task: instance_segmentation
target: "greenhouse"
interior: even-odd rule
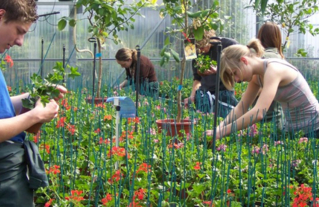
[[[82,0],[4,0],[0,5],[0,53],[1,57],[0,88],[1,93],[0,104],[0,206],[69,207],[100,207],[104,206],[125,207],[190,207],[319,206],[319,102],[318,66],[319,62],[319,4],[317,0]],[[33,15],[35,5],[37,9]]]

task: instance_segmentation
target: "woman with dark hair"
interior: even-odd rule
[[[141,54],[140,59],[140,75],[139,73],[140,92],[142,95],[146,95],[153,96],[157,97],[159,85],[157,79],[155,70],[153,65],[149,59]],[[137,66],[137,50],[128,48],[122,48],[117,51],[115,56],[116,60],[119,65],[126,70],[126,78],[117,88],[121,89],[126,86],[131,85],[136,83],[137,75],[136,76]]]
[[[265,49],[264,57],[267,58],[278,58],[278,55],[280,56],[279,58],[284,59],[284,56],[282,52],[282,39],[281,32],[279,28],[275,23],[271,22],[266,22],[266,23],[262,25],[258,32],[258,36],[257,37],[260,41],[262,45]]]
[[[245,81],[249,82],[246,90],[237,106],[231,111],[225,119],[216,129],[216,139],[229,135],[237,130],[244,129],[251,125],[264,119],[265,113],[269,108],[274,99],[282,105],[285,117],[285,131],[294,132],[302,131],[304,136],[313,137],[318,137],[319,133],[319,106],[318,101],[312,92],[307,82],[298,69],[285,60],[273,58],[269,59],[261,59],[265,50],[258,39],[253,39],[247,46],[241,45],[233,45],[223,50],[221,57],[221,79],[227,89],[232,89],[236,83]],[[250,110],[250,107],[258,94],[260,89],[262,89],[259,97],[255,105]],[[206,135],[213,136],[213,130],[207,130]]]
[[[282,39],[281,32],[279,28],[276,23],[270,22],[266,22],[266,23],[262,25],[258,32],[258,36],[257,37],[260,41],[265,50],[264,49],[264,53],[262,57],[265,59],[273,58],[284,59],[284,56],[282,52]],[[283,128],[283,120],[282,122],[283,117],[282,108],[280,104],[276,101],[273,101],[267,112],[265,118],[261,121],[267,122],[271,122],[275,123],[275,127],[279,130]],[[258,95],[256,100],[257,102],[258,97]]]

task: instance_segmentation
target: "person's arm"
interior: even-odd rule
[[[228,118],[227,122],[222,123],[221,125],[217,127],[216,138],[220,138],[229,135],[234,129],[239,130],[244,129],[253,124],[263,119],[275,96],[280,82],[282,79],[280,75],[274,70],[270,70],[268,67],[268,70],[264,77],[264,86],[259,98],[256,104],[253,108],[242,115],[233,113],[236,115],[231,117],[232,119]],[[242,100],[243,104],[245,108],[250,106],[256,97],[259,90],[259,87],[256,76],[249,84],[247,90],[244,94]],[[237,110],[240,106],[240,103],[236,106]],[[235,120],[232,122],[230,121]],[[247,102],[247,104],[244,103]]]
[[[12,103],[14,107],[15,113],[16,115],[20,114],[20,112],[22,108],[22,99],[28,98],[29,97],[29,93],[24,93],[26,94],[23,94],[15,96],[10,97]]]
[[[193,104],[195,100],[195,98],[196,92],[199,88],[201,85],[201,77],[197,72],[196,64],[196,60],[194,59],[192,62],[193,78],[192,90],[189,98],[185,98],[184,101],[184,106],[187,107],[189,102],[189,99]]]
[[[242,97],[240,101],[233,110],[231,110],[229,114],[226,117],[219,125],[217,128],[216,136],[218,137],[222,137],[230,134],[233,126],[239,118],[243,117],[248,111],[248,110],[252,103],[255,99],[260,88],[259,85],[252,81],[248,84],[246,92],[245,90]],[[213,131],[214,130],[210,130],[210,135],[212,135]],[[236,124],[236,130],[240,130]]]
[[[127,85],[127,79],[123,81],[119,86],[119,88],[120,90]]]
[[[15,111],[15,114],[18,115],[20,114],[22,107],[22,99],[25,99],[29,97],[29,93],[25,93],[23,94],[22,94],[10,97],[12,103]],[[57,101],[63,98],[65,93],[67,92],[67,89],[64,87],[60,85],[57,85],[56,87],[60,92],[59,96],[54,99]]]
[[[37,123],[42,123],[51,121],[57,115],[59,107],[57,103],[52,99],[44,108],[42,104],[39,99],[35,107],[35,108],[27,112],[17,116],[11,118],[1,119],[0,120],[0,142],[6,141],[7,140],[24,131],[30,127]]]
[[[195,99],[196,92],[199,88],[201,86],[201,82],[197,80],[194,80],[192,85],[192,89],[191,93],[189,97],[184,99],[184,106],[187,107],[188,107],[189,100],[192,103],[194,103]]]
[[[15,110],[19,115],[10,118],[0,119],[0,143],[7,140],[24,131],[35,124],[40,123],[48,122],[57,116],[58,111],[59,107],[56,101],[64,97],[64,94],[68,91],[65,87],[58,85],[57,88],[60,92],[59,96],[54,100],[53,99],[44,107],[40,100],[37,101],[35,108],[22,114],[19,114],[22,107],[22,99],[26,98],[30,95],[28,93],[16,96],[10,97]]]
[[[193,81],[192,90],[190,96],[191,101],[194,102],[195,97],[196,93],[196,92],[199,88],[201,86],[201,82],[197,80],[195,80]]]

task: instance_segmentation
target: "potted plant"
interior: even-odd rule
[[[187,42],[191,42],[190,37],[194,37],[195,41],[203,39],[204,30],[217,29],[220,21],[218,13],[218,1],[214,1],[211,7],[207,9],[203,9],[199,7],[199,4],[196,0],[193,4],[192,1],[176,0],[164,0],[164,8],[160,11],[164,15],[168,14],[172,17],[172,21],[174,28],[167,32],[168,33],[174,35],[175,39],[180,40],[181,35],[183,35]],[[177,94],[177,115],[176,119],[166,120],[157,120],[157,124],[160,129],[164,127],[167,128],[167,122],[173,122],[172,125],[173,127],[178,124],[182,124],[184,126],[184,130],[187,130],[192,123],[190,120],[182,120],[182,107],[181,92],[183,83],[185,67],[186,67],[186,60],[185,53],[182,53],[182,57],[181,61],[179,55],[173,48],[173,43],[171,43],[169,38],[165,39],[165,44],[161,52],[162,58],[160,64],[163,65],[170,60],[172,56],[176,62],[180,63],[180,69],[181,69],[179,81],[179,86]],[[194,8],[198,8],[199,11],[193,12]],[[181,41],[184,42],[184,39]]]
[[[92,96],[97,98],[101,98],[102,69],[102,48],[106,41],[110,40],[117,44],[122,41],[118,37],[118,31],[128,30],[130,28],[134,28],[134,15],[140,15],[139,10],[143,7],[153,4],[157,1],[140,0],[129,4],[123,0],[114,1],[94,0],[96,1],[88,0],[78,0],[76,4],[76,8],[83,7],[85,8],[84,13],[88,14],[87,15],[87,19],[90,25],[88,28],[88,30],[92,36],[90,37],[96,39],[97,43],[97,53],[96,57],[98,57],[98,79],[96,95],[92,94]],[[58,26],[59,30],[63,30],[69,21],[69,26],[75,26],[77,20],[66,17],[62,17],[59,21]]]
[[[29,97],[22,100],[22,109],[20,113],[24,113],[29,110],[33,108],[38,100],[39,98],[44,106],[49,103],[50,99],[54,99],[60,95],[60,91],[55,87],[62,82],[65,76],[67,76],[70,78],[74,78],[81,75],[76,67],[72,67],[68,65],[64,68],[62,62],[56,62],[56,64],[53,68],[53,73],[49,73],[47,76],[43,78],[39,75],[34,73],[30,78],[32,83],[32,87],[29,93]],[[43,123],[37,123],[25,131],[36,134],[39,130],[42,124]],[[70,72],[66,72],[65,68],[70,70]]]

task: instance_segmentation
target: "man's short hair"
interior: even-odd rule
[[[4,16],[6,22],[14,21],[25,22],[32,22],[36,21],[38,17],[37,14],[37,8],[35,0],[1,0],[0,3],[0,9],[4,9],[6,12]]]
[[[216,36],[216,34],[214,30],[207,30],[209,31],[204,31],[203,38],[202,40],[196,42],[197,49],[198,48],[202,48],[208,46],[210,42],[210,38]]]

